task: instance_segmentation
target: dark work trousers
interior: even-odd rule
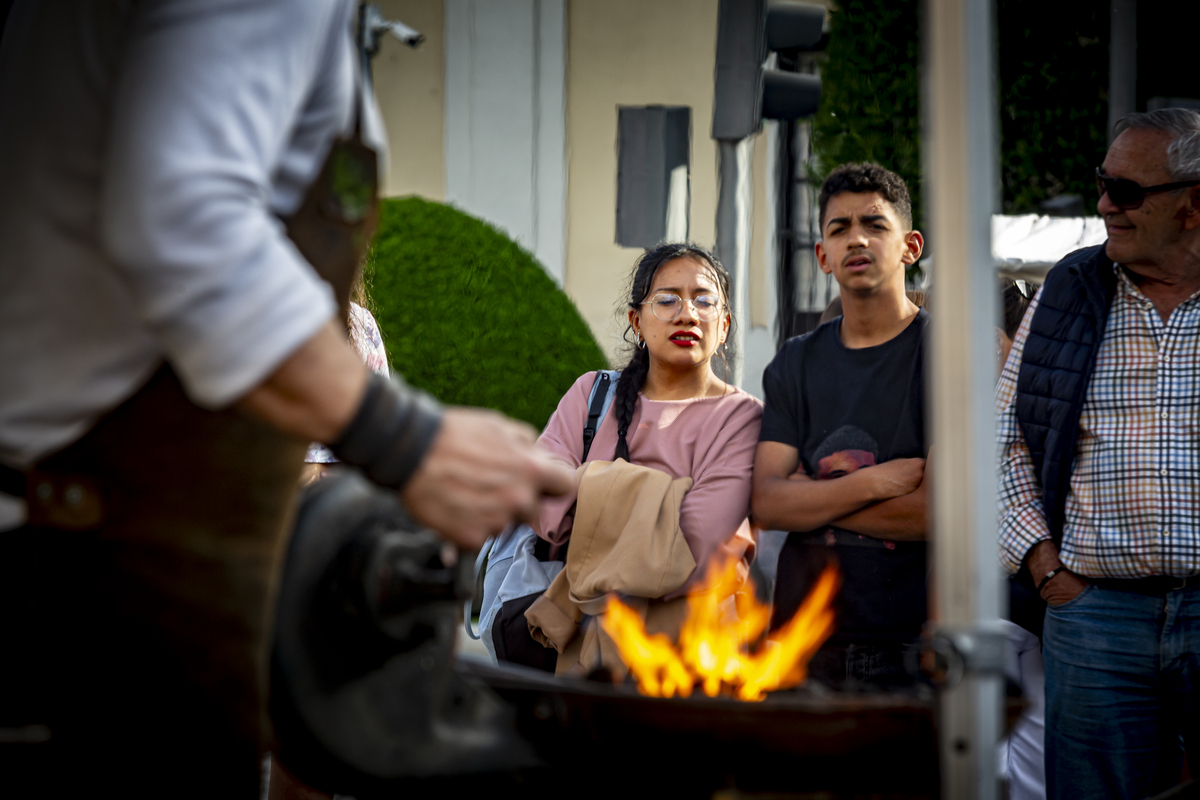
[[[274,589],[305,445],[235,411],[207,412],[188,401],[172,371],[164,367],[132,398],[104,418],[80,441],[40,463],[31,483],[31,525],[0,534],[0,726],[8,734],[0,745],[0,795],[14,797],[258,797],[260,755],[271,733],[265,717],[265,665]],[[52,503],[76,475],[96,484],[103,507],[100,522],[79,531],[48,525],[38,506],[37,486]]]
[[[1193,774],[1200,774],[1200,585],[1155,596],[1091,585],[1069,603],[1047,609],[1043,641],[1046,699],[1045,737],[1048,798],[1145,798],[1177,782],[1180,774],[1179,739],[1182,735]]]

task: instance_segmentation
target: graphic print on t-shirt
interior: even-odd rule
[[[884,344],[860,349],[847,348],[839,339],[839,320],[827,323],[809,334],[787,342],[763,375],[765,405],[761,439],[797,448],[798,472],[816,480],[835,480],[898,458],[925,458],[928,452],[924,421],[923,343],[928,314],[922,310],[907,329]],[[861,534],[833,524],[813,530],[791,532],[781,553],[777,571],[774,625],[790,618],[825,565],[836,558],[844,581],[836,603],[839,620],[831,644],[896,643],[914,640],[926,619],[926,545],[924,541],[895,541]]]
[[[843,425],[829,434],[813,452],[812,459],[816,471],[813,477],[818,480],[829,480],[844,477],[862,468],[876,465],[879,461],[879,446],[870,434],[855,425]],[[823,529],[825,544],[831,546],[837,544],[860,547],[895,549],[895,543],[887,540],[872,538],[830,526]]]
[[[846,425],[837,429],[824,440],[814,453],[817,470],[815,477],[819,480],[825,480],[846,476],[863,467],[876,465],[878,456],[878,445],[872,437],[860,428],[852,425]]]

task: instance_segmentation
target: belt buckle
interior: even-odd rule
[[[1172,576],[1168,576],[1171,585],[1168,585],[1167,592],[1172,592],[1185,589],[1197,582],[1197,576],[1188,576],[1182,577]]]
[[[100,527],[106,517],[104,494],[99,482],[89,476],[48,472],[32,469],[26,473],[26,501],[30,525],[50,527],[71,531],[88,531]]]

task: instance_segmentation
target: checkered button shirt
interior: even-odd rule
[[[1082,412],[1075,461],[1066,502],[1060,559],[1072,571],[1089,578],[1134,578],[1158,575],[1187,576],[1200,573],[1200,294],[1180,304],[1165,323],[1153,305],[1118,267],[1118,285]],[[997,395],[999,474],[998,500],[1001,559],[1010,572],[1016,572],[1031,546],[1051,538],[1042,503],[1042,489],[1016,418],[1015,402],[1017,374],[1029,326],[1040,299],[1040,292],[1028,310],[1001,374]]]

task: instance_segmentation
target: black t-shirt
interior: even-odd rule
[[[813,479],[833,479],[863,467],[898,458],[925,457],[929,449],[925,433],[923,362],[928,313],[923,309],[905,330],[885,344],[858,349],[844,347],[839,336],[841,318],[829,321],[808,334],[789,340],[767,368],[763,377],[765,402],[760,441],[774,441],[798,448],[801,467]],[[781,554],[777,576],[774,617],[777,625],[791,617],[831,555],[836,557],[844,580],[838,598],[838,623],[830,644],[890,644],[915,640],[926,619],[926,543],[883,541],[831,526],[816,531],[791,533]]]

